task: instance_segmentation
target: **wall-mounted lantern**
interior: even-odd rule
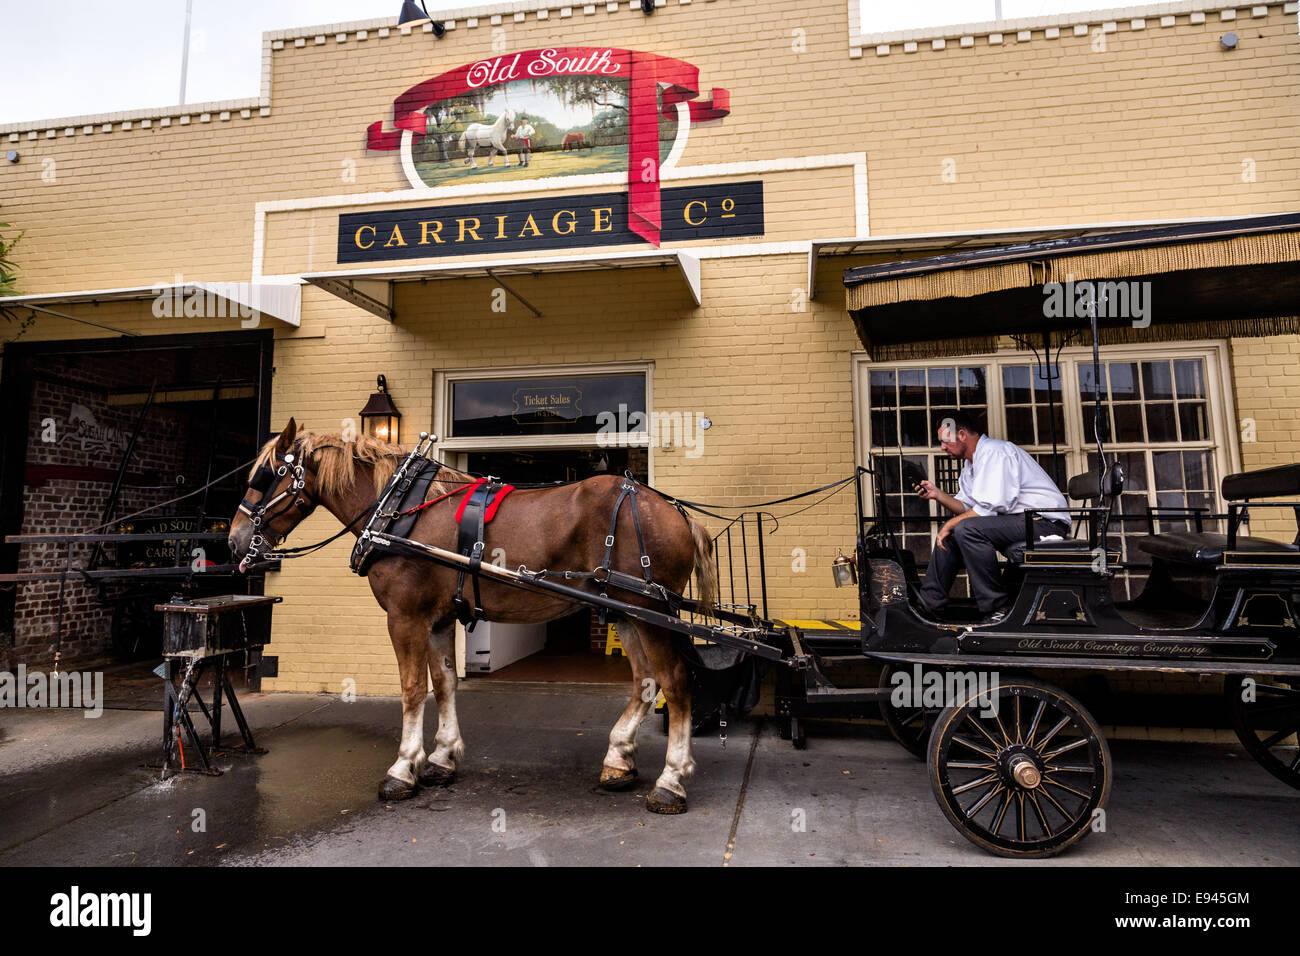
[[[377,392],[371,394],[365,406],[359,414],[362,421],[362,429],[365,434],[380,441],[396,444],[400,443],[400,414],[389,395],[385,376],[381,374],[377,378]]]

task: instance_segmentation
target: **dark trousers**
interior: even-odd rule
[[[972,592],[981,612],[987,614],[1006,604],[1010,599],[1003,585],[996,554],[1006,547],[1025,540],[1025,515],[1020,513],[982,517],[971,517],[959,522],[945,542],[947,551],[935,545],[920,593],[923,601],[931,611],[939,611],[945,606],[958,570],[965,565]],[[1065,524],[1039,518],[1034,521],[1035,539],[1050,535],[1069,536],[1069,527]]]

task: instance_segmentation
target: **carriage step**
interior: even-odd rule
[[[831,666],[840,666],[865,663],[870,661],[861,653],[852,655],[839,655],[819,656],[817,659],[820,664]]]
[[[833,701],[843,703],[860,703],[877,702],[889,698],[894,688],[842,688],[827,686],[809,686],[805,695],[807,700]]]

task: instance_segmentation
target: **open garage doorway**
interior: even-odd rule
[[[177,535],[164,540],[87,543],[27,542],[0,546],[0,572],[20,579],[0,589],[0,645],[9,664],[43,668],[53,663],[106,666],[159,659],[163,622],[153,606],[172,597],[262,592],[262,577],[234,575],[224,537],[246,484],[246,465],[269,432],[273,337],[269,330],[193,335],[150,336],[10,344],[5,347],[0,387],[6,417],[0,471],[0,535],[68,535],[102,527],[110,534]],[[53,579],[45,575],[67,569],[92,572]]]

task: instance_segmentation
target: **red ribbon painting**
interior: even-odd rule
[[[692,124],[719,119],[729,114],[729,92],[715,87],[708,100],[699,100],[698,68],[683,61],[641,51],[588,48],[550,48],[510,54],[462,66],[421,82],[401,94],[394,103],[393,129],[385,130],[381,120],[368,127],[367,148],[373,150],[399,150],[405,131],[420,139],[427,134],[425,109],[432,103],[512,81],[567,76],[594,75],[628,79],[629,136],[628,141],[629,229],[658,247],[662,222],[660,205],[658,116],[675,118],[677,103],[687,102]]]

